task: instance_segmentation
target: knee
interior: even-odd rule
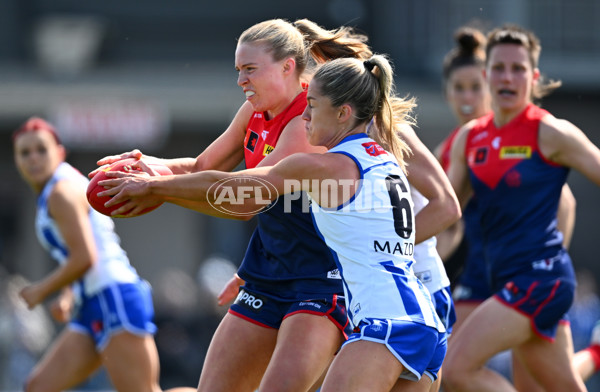
[[[451,391],[456,391],[463,390],[465,386],[465,382],[470,379],[469,378],[465,369],[458,366],[456,362],[452,361],[444,361],[443,368],[443,372],[442,383],[444,390]]]

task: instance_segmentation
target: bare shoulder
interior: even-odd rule
[[[73,181],[67,180],[62,180],[57,182],[49,196],[48,202],[51,214],[54,216],[60,215],[75,211],[87,211],[89,207],[84,188],[79,184]]]
[[[579,128],[569,121],[565,119],[558,118],[550,114],[548,114],[541,119],[540,124],[540,137],[549,136],[555,137],[556,136],[567,136],[571,133],[576,132],[580,132]]]
[[[241,129],[245,131],[246,126],[251,117],[254,112],[254,110],[251,105],[247,100],[240,107],[234,117],[232,121],[232,125],[237,129]]]

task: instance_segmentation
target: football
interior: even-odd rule
[[[125,203],[121,203],[107,208],[103,205],[110,199],[110,196],[104,196],[100,197],[96,194],[105,190],[105,188],[98,185],[98,182],[107,179],[106,172],[110,171],[137,172],[142,173],[141,169],[129,166],[137,162],[137,159],[132,158],[118,161],[96,173],[89,183],[86,194],[89,204],[97,211],[105,215],[113,217],[124,217],[120,215],[111,216],[111,212],[121,207]],[[151,168],[161,175],[170,175],[174,173],[166,166],[154,163],[147,163]],[[154,210],[164,203],[161,203],[145,209],[140,213],[135,216],[138,216],[145,214]]]

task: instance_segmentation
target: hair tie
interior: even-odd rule
[[[371,60],[365,60],[363,63],[364,67],[370,72],[372,71],[375,65]]]

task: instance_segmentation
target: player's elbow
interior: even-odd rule
[[[444,201],[444,209],[443,216],[445,227],[449,227],[458,221],[459,221],[462,215],[461,207],[457,199],[454,195],[452,195],[447,197]]]

